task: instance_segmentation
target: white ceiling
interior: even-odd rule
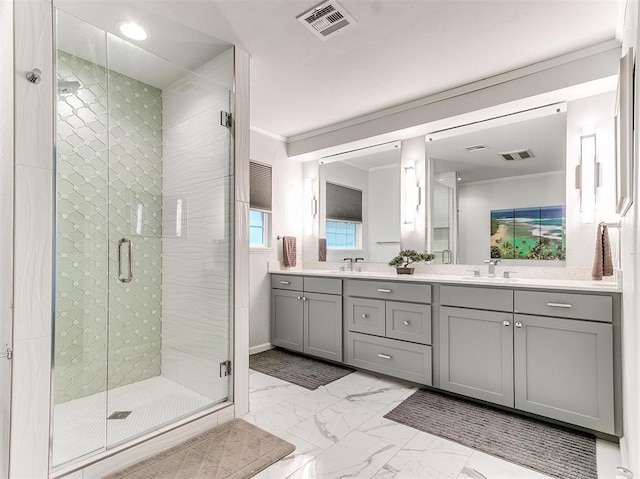
[[[116,20],[131,18],[144,24],[150,32],[149,41],[137,43],[171,61],[192,68],[225,49],[228,44],[238,44],[251,54],[251,124],[286,138],[379,110],[614,38],[622,16],[623,1],[615,0],[498,0],[473,1],[391,0],[344,0],[340,2],[357,23],[355,27],[323,42],[303,27],[295,17],[322,2],[305,0],[128,0],[55,0],[56,4],[98,26],[113,31]]]

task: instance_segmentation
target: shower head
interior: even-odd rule
[[[64,80],[58,79],[58,94],[70,94],[74,93],[81,87],[81,83],[75,80],[67,81],[69,80]]]

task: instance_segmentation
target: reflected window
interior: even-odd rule
[[[352,222],[333,220],[326,220],[326,234],[327,248],[350,249],[356,249],[360,248],[360,228],[361,224]]]

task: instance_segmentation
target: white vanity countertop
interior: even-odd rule
[[[276,274],[311,276],[336,277],[346,279],[366,279],[390,281],[423,282],[446,284],[475,285],[482,285],[496,287],[520,288],[552,290],[565,290],[583,292],[595,292],[618,293],[622,292],[621,286],[610,280],[601,281],[558,279],[521,278],[497,278],[433,274],[398,275],[390,272],[359,272],[305,269],[287,270],[280,270],[270,269],[269,273]]]

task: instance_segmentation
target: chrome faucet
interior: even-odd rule
[[[354,262],[356,263],[356,270],[357,272],[361,272],[362,270],[361,266],[358,266],[358,262],[359,260],[363,262],[364,262],[364,258],[360,257],[356,258],[355,258]]]
[[[353,264],[354,258],[343,258],[343,261],[348,261],[348,271],[353,271]]]
[[[483,263],[488,264],[488,272],[487,276],[491,278],[495,277],[495,266],[500,263],[501,263],[501,259],[491,259],[483,261],[485,262]]]

